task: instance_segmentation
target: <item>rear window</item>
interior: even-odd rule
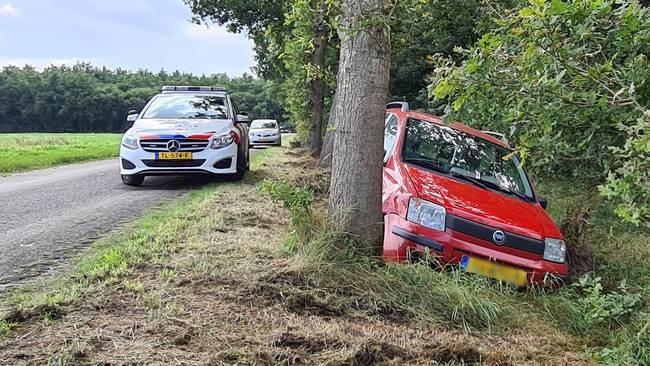
[[[251,127],[251,128],[256,129],[277,129],[278,125],[276,121],[265,121],[257,120],[252,122]]]
[[[210,95],[200,95],[171,94],[167,95],[161,95],[157,96],[144,113],[142,119],[228,119],[228,110],[226,101],[224,96]]]

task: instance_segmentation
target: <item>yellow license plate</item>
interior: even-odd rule
[[[509,283],[521,287],[528,285],[527,273],[522,270],[475,257],[463,256],[461,260],[460,266],[464,271],[486,277]]]
[[[160,152],[156,154],[156,159],[159,160],[190,160],[193,158],[193,154],[190,152]]]

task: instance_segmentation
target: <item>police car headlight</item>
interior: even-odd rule
[[[126,133],[123,137],[122,142],[122,146],[123,146],[129,149],[134,150],[138,149],[138,140],[135,136],[127,134]]]
[[[230,145],[234,142],[234,137],[230,134],[226,134],[228,135],[224,135],[218,136],[213,139],[210,147],[213,149],[218,149],[226,147]]]
[[[439,231],[445,231],[446,227],[446,209],[442,206],[414,197],[410,199],[407,216],[407,220]]]
[[[546,238],[545,241],[544,259],[548,261],[559,263],[565,263],[566,259],[566,245],[564,241],[559,239],[550,238]]]

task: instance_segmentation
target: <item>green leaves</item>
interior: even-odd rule
[[[460,66],[450,66],[449,61],[438,59],[433,83],[430,88],[431,96],[447,103],[447,116],[479,127],[505,132],[527,158],[528,167],[536,173],[555,177],[559,175],[573,177],[595,185],[606,183],[600,190],[604,195],[620,203],[616,211],[623,219],[637,224],[650,223],[650,190],[647,117],[643,117],[650,105],[650,64],[648,60],[650,37],[650,13],[635,2],[610,0],[590,1],[532,0],[526,7],[501,19],[498,28],[482,37],[469,53],[468,59]]]

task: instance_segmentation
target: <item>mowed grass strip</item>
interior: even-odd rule
[[[16,172],[24,171],[70,163],[113,157],[118,156],[121,137],[121,134],[81,134],[65,133],[61,134],[53,133],[30,133],[26,134],[0,134],[0,176]]]

